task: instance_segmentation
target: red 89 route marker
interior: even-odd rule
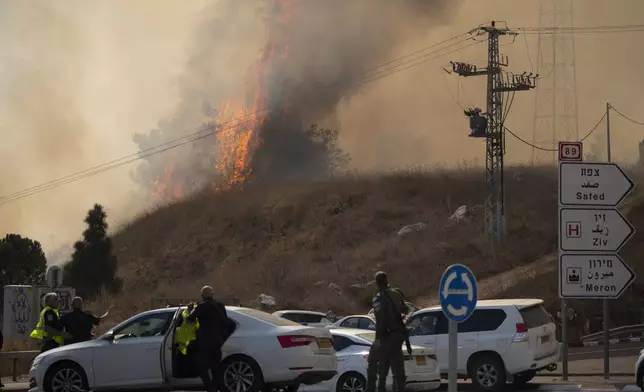
[[[582,142],[559,142],[559,161],[582,161]]]

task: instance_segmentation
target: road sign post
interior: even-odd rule
[[[636,230],[615,207],[633,190],[634,184],[617,164],[611,163],[593,163],[571,162],[561,150],[565,144],[563,141],[560,145],[559,180],[559,262],[559,295],[562,300],[561,314],[562,320],[562,362],[563,378],[567,381],[567,298],[587,299],[604,299],[604,329],[607,329],[607,321],[606,300],[618,298],[635,279],[635,272],[616,254],[633,235]],[[604,377],[609,378],[608,341],[604,334]]]
[[[448,365],[448,392],[457,392],[458,339],[457,327],[458,323],[465,321],[471,316],[475,309],[476,303],[478,299],[478,289],[476,279],[473,273],[468,267],[460,264],[455,264],[448,267],[443,274],[440,281],[439,290],[439,295],[441,307],[443,312],[449,321],[448,340],[449,346]]]

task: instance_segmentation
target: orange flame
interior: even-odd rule
[[[258,132],[262,126],[266,112],[268,92],[265,87],[270,61],[274,59],[286,59],[289,55],[289,48],[287,43],[280,41],[275,34],[284,32],[284,26],[288,25],[292,18],[292,0],[279,0],[280,10],[277,21],[278,31],[267,30],[267,43],[264,48],[262,55],[249,69],[249,79],[252,90],[252,98],[249,103],[229,101],[220,106],[215,121],[219,124],[223,124],[214,137],[213,153],[216,158],[214,166],[218,179],[212,183],[213,190],[220,192],[242,184],[248,180],[251,174],[251,164],[253,155],[260,143]],[[177,186],[173,186],[173,176],[178,157],[176,153],[166,167],[162,177],[154,182],[153,186],[157,195],[161,195],[165,199],[170,198],[176,201],[183,201],[183,190]],[[285,104],[284,111],[289,110]]]

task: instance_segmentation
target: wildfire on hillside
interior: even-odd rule
[[[195,51],[185,68],[181,85],[180,102],[173,114],[148,134],[134,134],[134,140],[142,151],[187,134],[189,130],[216,123],[210,129],[215,135],[195,141],[190,146],[178,148],[176,153],[161,154],[148,158],[132,173],[134,181],[152,191],[160,200],[175,201],[206,188],[220,191],[250,183],[268,184],[323,180],[347,169],[350,158],[337,144],[341,130],[338,108],[362,86],[368,73],[397,53],[397,46],[427,33],[427,26],[447,22],[461,0],[410,0],[400,3],[387,0],[333,0],[304,2],[292,0],[257,0],[252,2],[232,1],[213,2],[204,12],[208,17],[195,33]],[[352,128],[351,132],[363,132]]]
[[[269,113],[281,111],[286,114],[288,106],[283,100],[277,107],[268,102],[271,71],[270,67],[281,61],[287,60],[289,51],[288,41],[283,38],[286,27],[292,17],[292,0],[279,0],[275,5],[277,23],[268,26],[266,30],[266,43],[259,58],[248,68],[247,83],[248,93],[246,99],[228,100],[211,113],[210,123],[215,124],[214,136],[206,139],[214,160],[211,164],[216,173],[211,183],[212,190],[223,191],[243,184],[251,178],[252,172],[251,163],[255,152],[261,142],[260,132]],[[184,179],[176,168],[178,164],[178,155],[174,154],[164,166],[163,171],[152,183],[153,194],[158,198],[167,201],[182,201],[186,192],[183,188]]]

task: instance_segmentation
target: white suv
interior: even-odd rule
[[[552,319],[542,305],[543,301],[539,299],[478,300],[474,313],[467,321],[458,324],[458,362],[457,371],[460,378],[471,378],[474,385],[483,391],[499,391],[507,381],[511,381],[517,386],[527,383],[542,369],[555,370],[560,356],[560,345],[556,340],[556,327]],[[445,379],[448,371],[448,322],[439,305],[415,311],[408,319],[407,326],[412,344],[434,348],[438,356],[439,367],[442,375]]]

